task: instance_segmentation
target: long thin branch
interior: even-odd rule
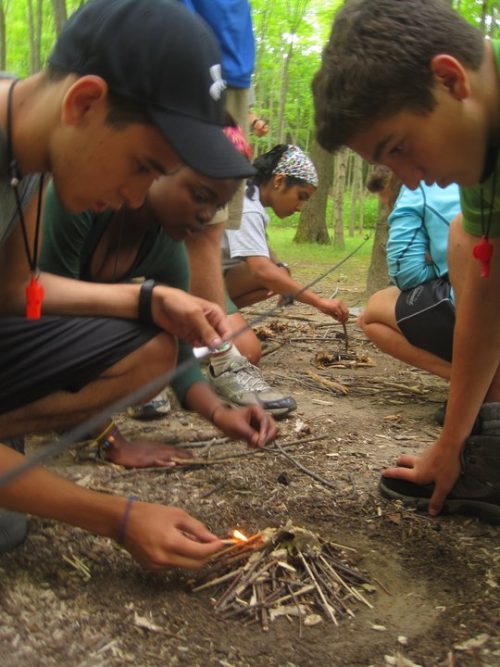
[[[280,453],[284,457],[292,463],[296,467],[303,472],[317,481],[318,481],[329,488],[336,491],[338,490],[337,486],[333,483],[327,480],[311,470],[304,466],[293,457],[285,451],[279,443],[275,441],[275,447]]]

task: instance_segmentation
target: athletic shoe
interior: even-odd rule
[[[163,394],[158,394],[156,397],[144,404],[136,406],[130,406],[127,410],[127,414],[131,417],[135,419],[144,421],[158,419],[165,417],[170,412],[171,406],[169,399]]]
[[[462,462],[462,473],[455,485],[447,497],[442,511],[451,514],[458,513],[478,515],[481,519],[494,523],[500,523],[500,436],[494,435],[476,435],[467,439],[461,456]],[[397,499],[422,511],[428,510],[429,502],[435,485],[419,485],[406,481],[382,477],[379,486],[382,495],[391,499]]]
[[[208,368],[209,379],[215,391],[226,401],[237,406],[260,405],[267,411],[276,416],[283,416],[296,409],[297,405],[293,397],[284,395],[267,384],[258,368],[250,363],[244,356],[230,360],[220,373],[216,376],[211,363]]]
[[[25,541],[28,531],[28,521],[26,515],[6,510],[0,509],[0,553],[4,553],[13,549]],[[24,437],[16,437],[4,440],[4,444],[21,453],[24,454]]]
[[[437,409],[434,414],[434,421],[437,425],[441,426],[445,425],[444,424],[447,402],[443,402],[445,403]]]
[[[471,435],[479,435],[482,431],[483,415],[484,415],[487,404],[482,406],[482,407],[478,416],[475,421],[471,431]],[[447,405],[447,401],[445,401],[442,406],[437,409],[434,414],[434,421],[438,426],[443,426],[445,420]],[[495,403],[490,405],[496,405]]]

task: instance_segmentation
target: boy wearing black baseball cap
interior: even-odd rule
[[[164,286],[112,285],[88,284],[39,273],[36,259],[44,172],[51,173],[61,201],[70,211],[140,205],[152,181],[182,162],[211,177],[243,179],[252,172],[247,161],[234,149],[222,131],[224,117],[218,46],[206,25],[177,3],[166,0],[94,0],[71,17],[57,41],[46,70],[23,81],[0,78],[0,232],[2,311],[0,321],[0,437],[6,437],[49,428],[66,428],[163,373],[162,359],[170,357],[178,336],[194,344],[217,345],[228,330],[221,310],[213,304]],[[221,546],[220,541],[197,521],[181,510],[96,493],[72,484],[39,467],[0,488],[0,504],[7,509],[56,519],[117,539],[144,565],[157,570],[169,566],[196,567]],[[12,546],[24,536],[22,516],[3,512],[0,521],[7,529],[0,551]],[[22,462],[21,455],[0,444],[0,473]],[[9,540],[9,523],[12,519],[19,534]]]

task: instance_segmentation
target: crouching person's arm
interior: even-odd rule
[[[181,509],[142,502],[96,492],[79,486],[39,466],[21,475],[0,488],[0,507],[52,519],[82,528],[101,536],[118,539],[137,561],[147,569],[158,570],[170,567],[180,567],[193,569],[201,567],[210,556],[222,547],[220,540],[195,519]],[[0,444],[0,475],[17,466],[25,460],[23,456]]]
[[[254,405],[236,408],[229,407],[221,401],[206,382],[201,381],[193,384],[186,393],[185,400],[186,407],[197,412],[210,421],[226,435],[231,438],[245,441],[249,447],[262,448],[277,436],[277,427],[272,416],[259,405]]]

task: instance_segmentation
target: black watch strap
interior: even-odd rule
[[[153,289],[157,284],[155,280],[151,279],[147,279],[142,283],[139,294],[138,315],[139,322],[149,325],[153,325],[154,321],[152,315],[152,295]]]

